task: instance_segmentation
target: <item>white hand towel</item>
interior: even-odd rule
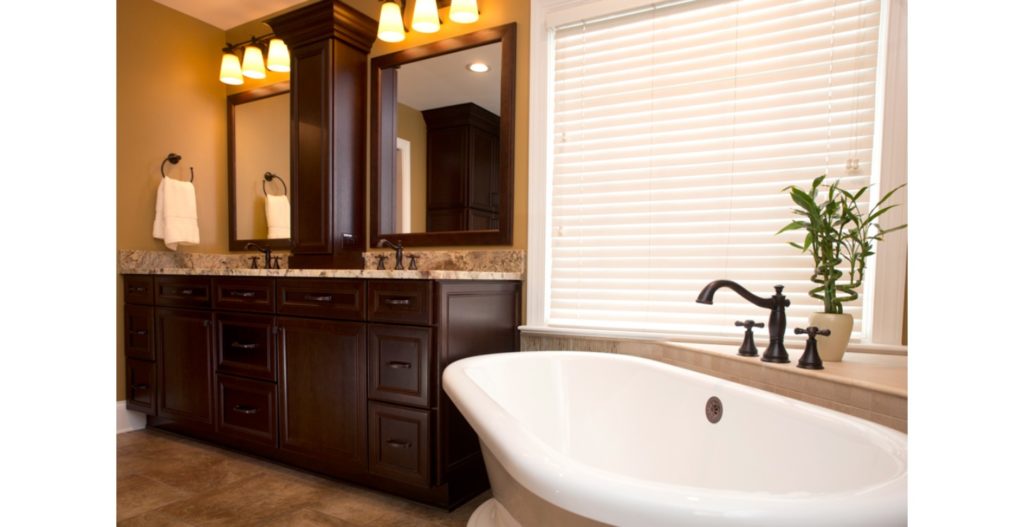
[[[163,239],[167,247],[172,250],[177,250],[179,245],[196,245],[200,242],[195,191],[193,183],[163,177],[158,190],[156,204],[156,214],[153,227],[153,237]]]
[[[265,200],[266,208],[266,216],[268,228],[268,239],[273,239],[290,238],[290,204],[287,196],[283,195],[267,195]]]

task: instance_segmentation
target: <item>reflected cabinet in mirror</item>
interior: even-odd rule
[[[244,250],[246,243],[253,242],[279,249],[290,248],[290,209],[288,192],[290,181],[290,111],[289,82],[283,82],[228,96],[228,171],[229,193],[229,249]]]
[[[508,24],[374,58],[371,65],[371,242],[375,247],[381,238],[402,242],[406,246],[511,244],[512,232],[515,55],[516,24]]]

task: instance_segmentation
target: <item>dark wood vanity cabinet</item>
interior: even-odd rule
[[[500,161],[499,157],[500,117],[473,103],[467,103],[452,106],[422,111],[427,130],[427,232],[497,229],[498,215],[500,188]]]
[[[478,281],[162,276],[125,275],[125,343],[128,408],[148,413],[147,425],[182,433],[450,509],[486,489],[487,481],[477,437],[441,389],[441,372],[451,362],[471,355],[517,350],[521,284],[515,281]]]

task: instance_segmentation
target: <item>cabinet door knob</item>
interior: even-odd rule
[[[248,415],[252,415],[258,412],[256,408],[244,405],[236,405],[231,409],[236,412]]]
[[[390,439],[386,441],[387,445],[393,448],[409,448],[412,446],[411,443],[404,441]]]

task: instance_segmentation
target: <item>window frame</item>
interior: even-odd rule
[[[550,146],[553,134],[553,41],[555,28],[572,22],[650,6],[653,0],[531,0],[530,40],[528,224],[527,270],[529,281],[526,297],[526,325],[521,329],[537,333],[659,339],[684,339],[692,342],[731,343],[736,339],[724,336],[734,328],[723,328],[722,335],[695,335],[640,331],[610,331],[598,329],[565,328],[548,326],[551,276],[551,210],[550,206],[552,161]],[[873,165],[879,172],[878,184],[872,186],[872,200],[907,181],[906,0],[881,0],[881,11],[873,154]],[[868,265],[868,275],[862,291],[865,298],[863,318],[864,337],[848,347],[851,351],[905,352],[903,327],[907,272],[907,229],[892,232],[876,249],[878,253]],[[883,224],[889,227],[906,223],[907,193],[904,188],[894,195],[893,202],[901,204],[883,219]]]

